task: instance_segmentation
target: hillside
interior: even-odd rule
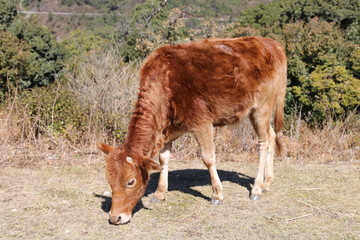
[[[30,10],[35,11],[65,11],[82,13],[90,10],[98,12],[102,12],[106,13],[113,12],[124,14],[128,12],[138,4],[146,2],[143,0],[123,0],[119,1],[109,0],[22,0],[24,6]],[[274,0],[215,0],[210,1],[204,0],[197,0],[193,1],[189,0],[168,0],[167,4],[170,9],[175,8],[181,8],[188,7],[190,15],[198,17],[204,17],[207,15],[221,17],[232,15],[237,15],[245,8],[252,7],[261,3],[268,3],[274,1]]]
[[[36,16],[38,23],[42,25],[46,25],[52,32],[56,36],[62,38],[68,35],[72,30],[79,29],[86,29],[98,31],[105,28],[109,31],[116,26],[117,16],[130,14],[137,4],[145,2],[144,0],[135,0],[137,1],[127,0],[118,1],[110,0],[28,0],[23,0],[19,2],[18,10],[27,11],[32,12],[32,16]],[[268,3],[273,0],[225,0],[227,1],[214,0],[210,1],[202,0],[191,1],[169,0],[166,7],[169,10],[176,8],[182,9],[185,13],[184,17],[189,19],[208,18],[222,19],[228,21],[232,19],[236,19],[240,12],[250,7],[263,3]],[[96,15],[89,15],[89,13],[95,13]],[[25,14],[28,18],[31,14]],[[70,12],[71,15],[65,14]],[[102,32],[100,35],[104,35]]]

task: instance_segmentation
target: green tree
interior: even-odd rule
[[[147,0],[142,4],[138,4],[132,12],[121,19],[121,27],[116,34],[115,38],[121,43],[121,47],[120,51],[125,61],[143,60],[150,52],[159,46],[165,44],[171,44],[175,43],[180,39],[184,39],[187,35],[184,24],[181,19],[183,16],[183,11],[179,9],[173,9],[172,11],[168,11],[166,7],[167,3],[166,1],[159,0],[153,1]]]
[[[355,42],[360,43],[360,30],[359,26],[360,20],[360,1],[356,0],[330,0],[332,1],[324,0],[295,0],[297,1],[292,1],[291,5],[281,13],[281,17],[280,22],[283,24],[294,22],[301,20],[309,23],[311,19],[316,18],[329,22],[334,22],[337,26],[346,31],[347,38]]]
[[[355,90],[359,81],[354,74],[357,67],[356,62],[355,45],[345,39],[340,29],[335,26],[335,23],[327,23],[314,19],[306,24],[300,21],[295,23],[285,24],[282,32],[288,58],[288,75],[289,81],[288,102],[287,107],[291,109],[295,105],[302,105],[304,112],[312,112],[314,119],[321,121],[325,116],[327,110],[332,109],[334,114],[340,114],[355,107],[358,101],[352,97],[353,93],[350,91],[346,94],[341,92],[349,90],[345,87],[350,86]],[[341,78],[339,73],[344,74]],[[323,84],[323,89],[319,86]],[[330,83],[330,79],[335,79],[331,82]],[[321,103],[325,106],[320,107]]]
[[[324,64],[328,57],[328,55],[335,55],[338,61],[347,66],[348,59],[354,49],[354,45],[344,38],[341,31],[332,23],[322,22],[316,19],[312,19],[309,23],[305,24],[301,21],[284,25],[282,33],[282,37],[285,42],[287,54],[291,61],[293,57],[299,59],[305,63],[309,73],[318,65]]]
[[[16,1],[14,0],[0,0],[0,30],[4,30],[5,29],[10,25],[17,14],[16,7]]]
[[[22,79],[26,78],[29,74],[30,58],[31,57],[30,46],[25,42],[20,40],[16,37],[9,33],[4,31],[0,31],[0,103],[4,100],[6,93],[12,92],[17,89],[22,87]]]
[[[360,105],[360,83],[359,79],[354,78],[346,67],[336,62],[335,58],[331,58],[325,65],[319,65],[307,76],[305,75],[301,76],[300,80],[301,84],[292,88],[293,92],[298,98],[301,104],[308,110],[312,111],[312,115],[315,119],[320,121],[324,119],[329,115],[338,115],[351,110]]]
[[[356,0],[297,0],[292,2],[288,8],[283,12],[282,17],[283,15],[282,22],[284,23],[295,22],[299,20],[302,20],[308,23],[312,18],[317,17],[328,22],[334,22],[340,24],[341,28],[345,29],[357,19],[359,19],[360,2]]]
[[[61,0],[61,4],[69,6],[78,5],[78,6],[88,4],[86,5],[90,5],[96,8],[97,9],[105,9],[108,11],[114,11],[118,9],[123,3],[125,1],[109,0]]]
[[[279,20],[281,15],[290,5],[291,1],[287,0],[281,0],[279,1],[272,2],[268,4],[260,4],[252,8],[247,9],[242,12],[239,17],[240,21],[239,22],[241,26],[249,26],[257,29],[261,27],[268,27],[276,25],[276,26],[280,24]]]
[[[56,41],[47,28],[37,25],[34,19],[26,20],[19,19],[18,21],[14,21],[10,27],[9,25],[8,31],[15,35],[19,40],[27,42],[31,48],[30,50],[31,54],[30,59],[29,74],[23,78],[20,85],[24,88],[39,86],[44,86],[54,82],[58,75],[65,66],[64,59],[65,53],[60,44]]]
[[[92,50],[99,51],[106,41],[106,40],[96,35],[92,32],[90,31],[77,29],[77,30],[72,31],[68,37],[61,42],[64,47],[68,56],[67,58],[78,56],[84,53],[87,53]]]
[[[358,44],[359,36],[359,1],[349,0],[301,0],[283,1],[282,0],[265,5],[261,5],[243,12],[238,23],[229,28],[229,36],[239,36],[258,35],[272,38],[281,41],[285,47],[288,58],[288,85],[286,110],[289,114],[297,106],[303,106],[303,112],[312,113],[313,120],[322,121],[330,109],[334,116],[354,109],[359,103],[359,66],[360,54]]]
[[[354,77],[357,77],[355,78],[360,79],[360,47],[358,44],[353,52],[352,52],[350,57],[349,60],[350,69]]]

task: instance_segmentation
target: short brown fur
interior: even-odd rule
[[[121,195],[123,206],[129,199],[131,203],[129,209],[122,209],[122,206],[112,206],[111,214],[118,214],[133,208],[144,192],[149,178],[150,170],[161,170],[158,188],[154,196],[162,201],[167,190],[167,164],[170,156],[171,142],[183,134],[189,132],[194,134],[201,148],[204,162],[210,173],[213,190],[213,203],[218,203],[223,199],[222,188],[215,166],[215,154],[212,138],[213,126],[222,126],[238,122],[242,118],[249,115],[250,119],[259,138],[259,151],[260,159],[259,170],[252,192],[251,199],[259,199],[262,191],[268,190],[273,177],[273,156],[275,150],[280,151],[281,147],[278,136],[283,124],[283,113],[286,84],[287,60],[281,45],[270,39],[258,37],[246,37],[234,39],[211,39],[172,46],[164,46],[154,51],[145,61],[141,70],[138,99],[130,123],[126,140],[121,147],[109,152],[110,148],[103,144],[99,144],[99,148],[108,153],[107,162],[107,175],[112,175],[107,179],[112,187],[114,199],[114,188],[117,184],[124,185],[133,175],[137,183],[135,193],[130,193],[126,187],[121,190],[115,189],[115,194]],[[160,166],[150,159],[158,155],[161,149]],[[112,223],[118,223],[117,216],[110,216]],[[124,162],[127,156],[133,158],[132,162]],[[273,115],[274,121],[274,131],[270,124]]]

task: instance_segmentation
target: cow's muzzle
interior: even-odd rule
[[[119,215],[111,215],[110,213],[109,218],[109,223],[112,224],[116,225],[125,224],[129,222],[131,218],[131,214],[123,213]]]

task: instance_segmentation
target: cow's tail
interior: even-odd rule
[[[275,144],[276,142],[275,151],[276,155],[280,155],[281,154],[283,150],[283,146],[280,140],[280,138],[281,130],[284,124],[284,115],[285,95],[286,89],[287,71],[287,67],[286,60],[281,70],[279,85],[279,93],[277,97],[274,114],[274,128],[276,135]]]
[[[274,118],[274,129],[276,134],[275,143],[276,143],[275,150],[276,155],[280,155],[282,153],[283,147],[283,146],[280,140],[280,134],[284,123],[283,118],[283,110],[284,104],[279,102],[276,105],[275,113]]]

